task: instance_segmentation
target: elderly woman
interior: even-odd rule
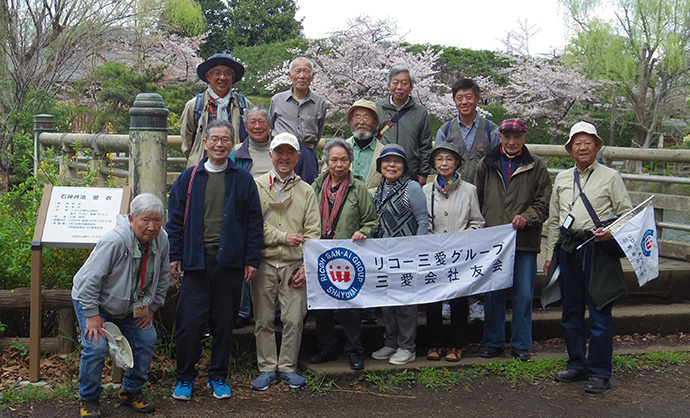
[[[420,185],[406,174],[408,167],[407,157],[402,147],[396,144],[387,144],[377,159],[377,170],[382,174],[383,178],[376,191],[374,199],[379,219],[379,231],[376,237],[400,237],[426,234],[428,229],[428,218],[424,194]],[[384,347],[372,353],[372,357],[378,360],[389,359],[389,363],[398,365],[416,361],[417,305],[406,306],[384,307],[382,311],[385,326]]]
[[[321,239],[351,239],[355,241],[372,237],[378,226],[377,216],[371,196],[362,182],[354,177],[350,169],[354,155],[352,145],[341,139],[336,138],[329,141],[323,151],[328,170],[320,175],[314,182],[312,186],[320,203],[321,225]],[[363,350],[361,339],[361,324],[359,310],[353,309],[338,310],[338,318],[346,337],[344,352],[348,355],[351,369],[360,370],[364,369]],[[310,363],[317,364],[337,359],[337,338],[334,328],[334,310],[318,310],[316,317],[316,326],[318,345],[318,351],[310,359]]]
[[[433,234],[453,232],[483,228],[485,221],[480,211],[475,185],[462,180],[459,171],[463,162],[458,146],[452,143],[446,142],[439,144],[430,155],[430,165],[435,168],[437,175],[435,181],[422,187],[426,197],[429,220],[429,232]],[[468,297],[459,297],[449,301],[451,308],[451,324],[450,347],[445,357],[445,361],[454,362],[459,361],[462,355],[462,350],[468,343],[467,331]],[[440,360],[442,355],[441,347],[443,343],[442,302],[438,302],[427,305],[427,321],[429,350],[427,356],[427,360]]]

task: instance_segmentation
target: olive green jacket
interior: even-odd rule
[[[335,233],[335,239],[350,239],[354,233],[358,231],[369,238],[374,237],[378,227],[378,216],[376,213],[372,196],[361,181],[355,178],[350,170],[349,177],[348,190],[339,216],[336,220]],[[325,180],[329,172],[326,171],[317,178],[312,185],[315,193],[320,208]]]

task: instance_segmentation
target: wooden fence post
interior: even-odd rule
[[[130,156],[129,167],[130,185],[134,196],[144,193],[154,193],[167,206],[166,190],[167,170],[167,118],[169,111],[165,106],[161,96],[155,93],[139,93],[130,112]]]
[[[55,132],[55,127],[54,116],[47,114],[41,114],[37,115],[34,115],[33,120],[34,144],[34,175],[38,175],[41,162],[41,152],[43,148],[40,144],[39,137],[42,132]]]

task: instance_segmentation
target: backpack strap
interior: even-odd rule
[[[186,226],[186,222],[188,213],[189,204],[191,192],[193,181],[196,172],[199,167],[199,164],[196,164],[193,169],[192,171],[188,188],[186,195],[186,199],[184,215],[183,222],[183,235]]]
[[[204,105],[203,100],[204,92],[197,94],[195,101],[194,110],[194,116],[195,128],[191,143],[192,147],[196,139],[197,134],[198,130],[199,121],[203,112]]]
[[[453,121],[452,119],[445,124],[444,132],[446,140],[447,142],[447,138],[449,133],[450,127]]]
[[[239,142],[243,141],[248,135],[244,119],[244,115],[247,107],[246,97],[241,94],[235,91],[234,90],[236,100],[238,105],[240,118],[239,123]]]

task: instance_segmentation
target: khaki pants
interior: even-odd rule
[[[300,267],[301,263],[277,268],[262,262],[256,275],[251,282],[251,296],[253,304],[256,325],[255,332],[258,368],[260,372],[290,372],[296,370],[303,328],[303,321],[307,311],[307,299],[305,286],[298,289],[288,286],[288,281],[295,270]],[[276,347],[274,318],[276,300],[278,300],[281,312],[281,319],[283,326],[281,346],[279,356]]]

